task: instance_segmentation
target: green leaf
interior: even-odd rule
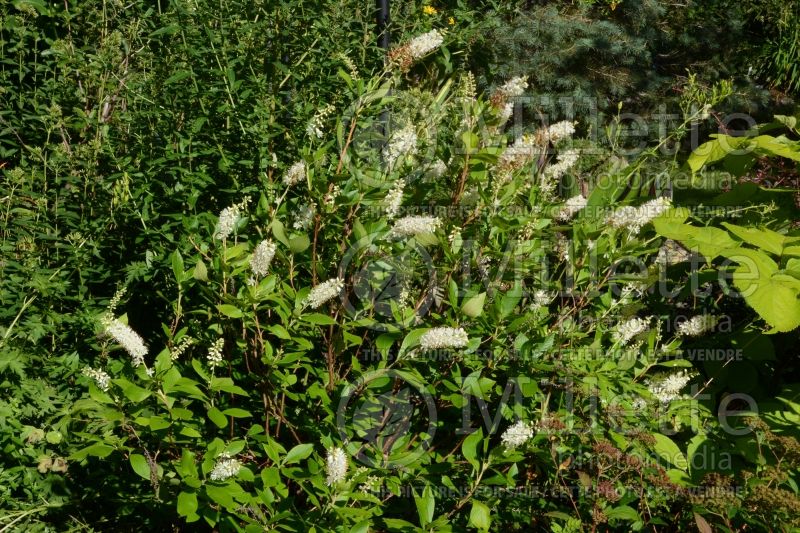
[[[208,411],[208,418],[216,425],[220,428],[224,428],[228,425],[228,421],[226,417],[220,410],[215,407],[211,407]]]
[[[634,522],[642,520],[641,518],[636,510],[629,506],[623,505],[624,506],[619,506],[609,510],[605,511],[606,516],[610,519],[616,519]]]
[[[308,236],[304,234],[300,234],[289,239],[289,249],[294,253],[300,253],[306,250],[310,245],[310,240]]]
[[[786,237],[772,230],[743,227],[723,222],[722,225],[726,227],[729,231],[744,241],[779,256],[783,253],[783,249],[786,242]]]
[[[297,445],[290,450],[285,457],[282,462],[283,465],[287,465],[295,463],[307,458],[311,454],[313,450],[313,444],[309,443]]]
[[[249,411],[243,409],[237,408],[230,408],[223,411],[223,414],[236,418],[248,418],[253,416]]]
[[[432,490],[430,486],[426,486],[423,491],[422,496],[417,496],[416,491],[414,494],[414,498],[420,521],[420,525],[424,527],[431,523],[433,519],[435,508],[435,499]]]
[[[150,391],[134,384],[124,378],[119,378],[112,381],[118,386],[119,386],[125,396],[134,403],[138,403],[146,399],[151,395]]]
[[[183,280],[184,272],[184,262],[180,252],[176,250],[172,255],[172,269],[177,282],[180,284]]]
[[[466,315],[473,318],[480,316],[482,314],[487,292],[483,292],[472,297],[463,304],[461,308],[462,312]]]
[[[477,445],[483,438],[482,428],[479,428],[469,435],[462,444],[462,453],[464,457],[473,467],[476,471],[480,468],[480,464],[477,458]]]
[[[193,272],[193,276],[195,280],[202,281],[208,281],[208,273],[207,268],[205,264],[202,259],[199,259],[195,266]]]
[[[198,508],[198,502],[196,493],[192,492],[184,492],[179,493],[177,500],[177,510],[180,516],[188,517],[189,516],[195,515]]]
[[[685,456],[675,442],[665,435],[659,433],[655,433],[651,435],[654,437],[655,442],[653,449],[661,458],[685,472],[688,468],[688,462]]]
[[[489,529],[491,525],[491,516],[489,507],[485,504],[477,500],[473,500],[469,520],[469,524],[478,529],[485,531]]]
[[[221,304],[216,306],[220,313],[231,318],[240,318],[243,316],[243,312],[239,309],[233,305],[229,304]]]
[[[301,320],[314,324],[321,325],[335,325],[336,321],[331,317],[327,315],[320,313],[309,313],[301,315]]]
[[[131,454],[129,458],[130,463],[135,473],[146,480],[150,480],[151,470],[149,464],[147,460],[143,455],[139,454]]]

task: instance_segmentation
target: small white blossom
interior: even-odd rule
[[[406,156],[411,155],[415,152],[417,143],[417,134],[412,126],[408,126],[393,134],[389,142],[383,152],[384,159],[389,168],[393,168],[400,159]]]
[[[309,122],[306,128],[307,135],[321,139],[323,137],[324,133],[322,129],[325,121],[329,114],[334,110],[334,106],[332,104],[328,104],[323,108],[319,110]]]
[[[341,189],[339,185],[333,185],[330,190],[330,191],[326,193],[323,199],[325,206],[329,208],[333,208],[336,202],[336,198],[341,194]]]
[[[413,38],[408,44],[408,49],[411,56],[414,60],[420,59],[436,49],[443,43],[443,37],[437,30],[433,30]]]
[[[282,179],[284,184],[290,187],[306,179],[306,165],[304,161],[298,161],[291,166],[284,175]]]
[[[303,205],[298,208],[298,212],[293,223],[293,228],[297,230],[308,230],[312,225],[314,218],[316,205],[313,203]]]
[[[338,296],[344,287],[344,279],[336,277],[328,280],[312,288],[305,300],[305,305],[316,309],[326,302]]]
[[[626,228],[631,235],[637,235],[642,227],[671,207],[670,201],[664,197],[660,197],[644,204],[638,207],[628,206],[621,207],[613,212],[607,219],[607,223],[613,227],[618,228]]]
[[[404,188],[406,184],[404,179],[399,179],[394,186],[386,195],[384,201],[384,205],[386,209],[387,218],[391,220],[396,217],[402,204]]]
[[[528,84],[524,75],[519,77],[515,77],[508,81],[497,89],[496,94],[501,95],[506,98],[512,98],[521,96],[528,87]]]
[[[648,330],[650,323],[650,318],[646,318],[634,317],[618,325],[613,334],[614,342],[619,342],[625,345],[633,338]]]
[[[131,355],[133,367],[137,367],[144,364],[144,357],[148,351],[141,336],[127,325],[123,323],[118,319],[114,319],[106,328],[106,333],[112,337]]]
[[[108,391],[110,383],[110,376],[106,372],[101,369],[94,369],[87,367],[82,370],[83,375],[87,376],[95,381],[99,389],[103,391]]]
[[[207,356],[207,360],[210,367],[213,368],[220,366],[222,364],[223,360],[222,350],[224,345],[224,339],[219,337],[215,342],[209,349]]]
[[[687,385],[691,378],[685,370],[668,375],[656,381],[648,381],[647,385],[649,390],[662,404],[666,404],[679,397],[682,389]]]
[[[420,347],[425,350],[429,350],[447,348],[461,348],[466,347],[469,341],[468,335],[463,328],[437,327],[429,330],[420,337]]]
[[[536,290],[532,296],[533,305],[534,309],[548,306],[552,302],[554,298],[553,294],[547,291],[543,290]]]
[[[551,125],[547,129],[546,135],[549,141],[554,144],[573,135],[575,131],[575,121],[562,121]]]
[[[185,336],[181,341],[170,353],[170,360],[174,361],[178,360],[188,347],[194,344],[195,340],[189,336]]]
[[[715,327],[718,321],[718,320],[715,316],[705,314],[703,315],[697,315],[686,321],[679,324],[678,323],[677,330],[678,335],[683,336],[691,336],[689,337],[699,336]]]
[[[265,239],[257,245],[250,260],[250,267],[254,274],[261,277],[266,276],[276,251],[276,244],[269,239]]]
[[[498,114],[498,121],[499,125],[505,124],[511,117],[513,113],[514,109],[514,102],[506,102],[503,106]]]
[[[533,426],[526,422],[520,420],[508,428],[501,437],[502,443],[506,448],[512,450],[524,444],[534,437],[535,433]]]
[[[220,212],[217,224],[215,228],[214,237],[219,240],[225,240],[232,234],[239,219],[241,213],[239,205],[234,205],[225,208]]]
[[[445,163],[441,159],[437,159],[431,166],[428,171],[429,176],[434,179],[438,179],[442,177],[447,171],[447,167]]]
[[[561,210],[556,214],[555,219],[561,222],[566,222],[570,220],[580,211],[586,207],[587,203],[587,199],[580,194],[579,194],[567,200]]]
[[[442,222],[438,217],[426,216],[407,216],[397,220],[391,230],[391,234],[396,237],[407,236],[413,236],[426,233],[433,233],[441,226]]]
[[[569,169],[573,167],[578,160],[580,153],[576,150],[568,150],[557,155],[557,163],[556,163],[546,167],[544,172],[547,177],[554,180],[560,179]]]
[[[216,464],[211,471],[209,477],[213,481],[223,481],[236,476],[239,472],[241,468],[241,464],[237,459],[233,458],[227,453],[222,453],[217,460]]]
[[[339,447],[334,447],[328,451],[325,465],[327,477],[326,481],[327,485],[331,486],[345,479],[348,467],[347,457],[343,449]]]

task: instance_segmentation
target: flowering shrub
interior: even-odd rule
[[[2,519],[5,529],[37,514],[79,513],[96,528],[130,523],[144,529],[207,528],[223,531],[381,531],[649,529],[661,526],[738,529],[797,525],[797,386],[786,385],[759,414],[740,392],[760,393],[777,357],[759,322],[726,283],[727,266],[707,262],[696,280],[698,253],[708,258],[713,239],[699,238],[703,217],[692,218],[646,175],[652,151],[628,164],[581,135],[581,117],[534,123],[517,132],[510,120],[529,80],[515,77],[480,95],[472,74],[453,71],[446,32],[426,28],[419,36],[394,47],[384,70],[371,77],[341,68],[338,98],[307,114],[287,153],[232,157],[239,132],[277,137],[255,114],[221,137],[219,168],[231,174],[231,203],[212,210],[210,202],[176,216],[181,223],[152,227],[144,207],[127,231],[170,247],[166,277],[139,266],[116,278],[121,286],[102,313],[88,303],[76,323],[85,346],[76,354],[63,354],[47,372],[74,394],[51,430],[21,424],[27,398],[48,397],[32,388],[0,404],[0,434],[16,469],[0,471],[3,496],[16,503]],[[189,139],[175,142],[190,155],[185,172],[205,175],[210,158],[197,167]],[[3,349],[30,302],[27,298],[0,340]],[[170,313],[134,312],[141,302],[161,301]],[[705,359],[706,351],[723,345],[735,352],[729,359]],[[21,506],[27,494],[54,494],[42,505]],[[228,95],[240,80],[228,72],[218,92]],[[257,160],[257,185],[237,186]],[[178,24],[154,30],[155,36],[178,31]],[[24,240],[15,251],[33,263]],[[1,367],[15,369],[13,351]],[[126,196],[123,177],[116,194]]]

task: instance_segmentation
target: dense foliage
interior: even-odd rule
[[[796,349],[800,319],[800,233],[797,229],[798,119],[790,113],[697,143],[699,132],[718,128],[723,111],[758,100],[759,111],[784,110],[788,101],[768,101],[753,81],[797,91],[796,42],[791,10],[769,11],[755,3],[714,2],[678,7],[658,1],[406,3],[393,7],[389,55],[377,46],[372,2],[176,1],[143,2],[18,0],[0,7],[0,312],[0,525],[3,531],[185,529],[318,531],[688,529],[736,530],[799,527],[800,395]],[[672,120],[643,134],[622,110],[674,104]],[[713,41],[709,27],[727,26],[727,40]]]

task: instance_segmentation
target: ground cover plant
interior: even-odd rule
[[[163,2],[51,4],[26,0],[2,8],[0,142],[2,235],[0,337],[0,529],[5,530],[427,531],[790,530],[800,527],[797,335],[800,322],[800,233],[797,228],[798,119],[781,106],[760,124],[722,113],[747,95],[736,79],[654,73],[679,85],[675,112],[644,134],[624,102],[593,114],[548,85],[547,70],[509,73],[490,37],[521,19],[570,21],[577,50],[591,49],[598,30],[621,40],[655,31],[614,20],[624,9],[661,16],[670,7],[657,2],[405,4],[393,10],[391,49],[377,47],[373,6],[352,2]],[[575,86],[608,101],[626,92],[601,82],[575,62]],[[765,82],[786,83],[783,70],[752,43]],[[645,46],[615,66],[628,70],[649,53]],[[791,49],[784,32],[764,45]],[[700,24],[698,10],[679,14]],[[554,63],[537,50],[533,63]]]

